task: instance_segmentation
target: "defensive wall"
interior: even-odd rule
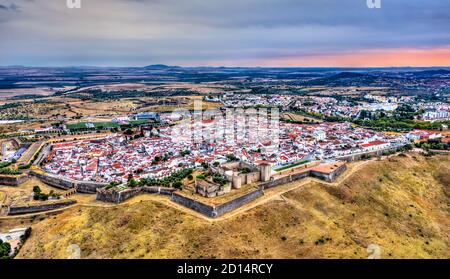
[[[310,176],[318,178],[330,183],[335,181],[336,178],[344,172],[347,168],[345,164],[338,167],[338,168],[333,171],[329,173],[325,172],[322,172],[318,170],[311,170],[309,174]]]
[[[95,193],[98,188],[106,187],[108,183],[95,182],[91,181],[80,181],[74,180],[60,176],[54,175],[39,171],[31,170],[29,174],[35,176],[43,182],[51,186],[67,190],[67,189],[76,188],[77,192],[84,193]]]
[[[332,166],[321,171],[321,168],[302,169],[296,172],[282,175],[283,176],[275,177],[270,181],[261,183],[257,189],[219,205],[210,205],[186,196],[172,188],[154,187],[150,187],[146,186],[121,190],[113,189],[104,189],[106,188],[97,189],[97,200],[115,203],[119,203],[136,195],[144,192],[149,193],[154,193],[163,194],[162,191],[166,191],[167,195],[171,196],[171,201],[193,210],[208,217],[213,218],[219,217],[256,199],[264,195],[264,190],[281,185],[310,176],[316,177],[329,182],[334,181],[336,177],[346,170],[346,165],[343,163],[333,163]]]
[[[122,202],[132,197],[142,193],[150,193],[170,196],[172,201],[176,203],[200,213],[211,218],[215,218],[242,206],[247,203],[254,200],[263,195],[263,189],[260,187],[251,192],[224,203],[216,206],[210,205],[188,197],[176,192],[176,189],[163,187],[149,186],[142,187],[130,188],[124,190],[108,189],[102,188],[97,190],[97,194],[96,199],[101,201],[114,203],[117,204]]]
[[[74,200],[66,200],[68,201],[49,203],[32,205],[16,206],[10,206],[8,209],[8,215],[15,215],[40,212],[52,210],[65,207],[76,203],[76,201]]]
[[[114,203],[118,204],[128,199],[141,193],[148,193],[166,195],[173,195],[171,194],[177,190],[173,188],[150,186],[142,186],[144,187],[128,188],[123,190],[100,188],[96,190],[96,199],[101,201]]]
[[[301,179],[305,178],[309,176],[318,178],[323,180],[327,182],[333,182],[338,176],[344,172],[347,168],[345,164],[339,164],[334,168],[329,171],[321,171],[319,167],[308,169],[302,169],[299,171],[291,174],[287,173],[281,176],[277,177],[272,177],[271,181],[259,184],[263,189],[267,189],[288,183]]]
[[[172,193],[171,200],[176,203],[193,210],[208,217],[213,218],[217,216],[215,213],[214,207],[201,202],[176,193]]]
[[[28,180],[28,175],[24,174],[20,174],[18,175],[0,175],[0,185],[15,186],[17,186],[23,183]]]
[[[382,156],[384,152],[397,151],[403,147],[404,146],[400,146],[398,147],[393,147],[377,150],[376,151],[364,152],[352,154],[336,157],[336,160],[347,161],[345,162],[350,162],[362,159],[363,156]]]
[[[171,198],[172,201],[195,211],[211,218],[216,218],[225,214],[250,202],[258,198],[264,194],[262,187],[246,194],[224,203],[219,205],[209,205],[194,199],[190,198],[178,193],[174,192]]]

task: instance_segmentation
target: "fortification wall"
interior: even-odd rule
[[[332,172],[328,174],[312,170],[310,171],[310,175],[313,177],[315,177],[331,183],[332,182],[341,174],[347,169],[346,165],[344,164],[336,169]]]
[[[218,184],[214,183],[201,179],[196,179],[195,182],[195,189],[197,193],[203,196],[208,197],[214,197],[222,195],[226,193],[225,187]]]
[[[216,217],[220,216],[224,214],[242,206],[245,204],[250,202],[258,198],[264,194],[263,190],[264,189],[260,188],[256,190],[251,192],[232,200],[222,204],[215,207]]]
[[[159,194],[163,195],[167,195],[170,196],[177,190],[173,188],[164,187],[152,186],[145,186],[143,187],[142,188],[142,192]]]
[[[161,187],[153,186],[143,186],[141,192],[143,192],[153,194],[158,194],[159,192],[159,188]]]
[[[272,180],[261,184],[260,185],[263,189],[267,189],[291,182],[297,180],[308,177],[310,174],[309,170],[308,171],[302,172],[291,175],[280,177],[282,178]]]
[[[234,189],[238,189],[241,188],[242,184],[242,177],[239,175],[234,175],[230,176],[232,178],[229,178],[227,176],[228,181],[231,181],[232,186]]]
[[[119,203],[119,193],[116,191],[111,191],[104,189],[97,189],[96,194],[96,200],[113,203]]]
[[[96,195],[96,199],[102,201],[114,203],[118,204],[140,193],[141,192],[141,188],[134,188],[130,189],[126,189],[121,191],[117,191],[113,189],[97,189]]]
[[[245,174],[245,180],[242,181],[245,181],[245,184],[249,184],[257,182],[261,180],[261,174],[258,170],[258,172],[252,172]]]
[[[222,168],[235,169],[239,168],[241,166],[241,162],[237,161],[235,162],[230,162],[223,164],[222,163]]]
[[[358,160],[360,160],[364,155],[379,156],[383,155],[384,152],[393,151],[397,151],[402,147],[396,147],[394,148],[388,148],[380,150],[367,152],[349,155],[342,156],[335,158],[338,160],[340,160],[350,162]]]
[[[310,175],[331,182],[339,175],[346,170],[346,165],[342,165],[330,173],[324,173],[316,171],[307,170],[278,178],[261,184],[259,188],[253,191],[222,204],[215,206],[209,205],[177,193],[175,189],[158,187],[149,187],[147,186],[133,189],[129,189],[119,192],[102,189],[97,189],[97,199],[109,202],[119,203],[141,192],[165,194],[170,195],[172,201],[206,216],[213,218],[219,217],[256,199],[263,195],[264,195],[264,189],[274,187],[310,176]],[[251,179],[257,176],[251,176]]]
[[[113,189],[108,189],[98,188],[96,191],[96,199],[101,201],[115,203],[117,204],[122,202],[139,194],[144,193],[156,194],[167,195],[173,195],[171,194],[177,190],[172,188],[153,186],[145,186],[143,187],[139,187],[131,189],[126,189],[120,192]]]
[[[244,161],[239,162],[242,164],[240,166],[243,168],[248,168],[253,171],[258,171],[258,172],[260,171],[259,168],[254,165]]]
[[[30,174],[35,176],[45,183],[51,186],[64,189],[68,189],[75,188],[77,192],[84,193],[95,193],[98,188],[106,187],[109,183],[105,183],[90,181],[78,181],[46,173],[43,173],[35,171],[30,171]]]
[[[133,188],[131,189],[127,189],[123,191],[120,191],[118,197],[118,203],[122,202],[140,193],[141,193],[141,188]]]
[[[202,214],[212,218],[216,217],[217,215],[213,207],[200,202],[181,195],[177,193],[173,193],[171,199],[172,201],[191,209]]]
[[[43,182],[51,186],[53,186],[57,188],[68,189],[75,188],[76,181],[69,179],[49,174],[45,173],[41,173],[36,171],[30,171],[30,175],[33,175],[40,179]]]
[[[96,182],[88,181],[76,181],[75,183],[75,187],[77,191],[77,192],[84,193],[96,193],[96,190],[99,188],[105,187],[109,184],[107,183]]]
[[[0,185],[15,186],[17,186],[27,181],[29,177],[25,174],[22,174],[18,175],[0,175]]]
[[[76,203],[76,201],[74,200],[69,200],[67,201],[55,203],[42,204],[25,206],[13,206],[9,207],[9,210],[8,215],[15,215],[31,213],[46,211],[52,210],[68,206]]]

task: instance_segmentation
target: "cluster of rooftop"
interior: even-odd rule
[[[307,125],[279,122],[276,127],[270,121],[253,126],[247,123],[244,127],[237,125],[227,126],[225,119],[219,120],[205,120],[198,122],[191,121],[183,127],[171,126],[160,127],[150,133],[142,133],[140,137],[117,134],[94,140],[81,140],[54,144],[42,167],[44,171],[78,180],[106,182],[127,180],[129,174],[133,174],[135,178],[163,178],[180,169],[200,167],[206,162],[211,164],[215,162],[222,164],[230,161],[239,160],[256,166],[262,163],[270,164],[274,172],[281,167],[308,161],[338,159],[342,156],[398,147],[408,143],[409,139],[404,134],[391,134],[353,127],[350,123],[323,123],[319,125]]]

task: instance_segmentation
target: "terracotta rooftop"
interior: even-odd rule
[[[334,163],[322,164],[312,168],[311,170],[319,172],[328,174],[333,172],[335,170],[341,166],[345,164],[345,162],[332,162]]]

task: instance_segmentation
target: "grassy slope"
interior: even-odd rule
[[[153,200],[115,208],[74,208],[62,213],[34,223],[32,235],[19,254],[19,258],[68,258],[66,247],[71,244],[78,244],[81,248],[81,256],[85,258],[199,258],[203,257],[238,258],[367,258],[366,246],[372,243],[379,244],[382,258],[450,258],[450,212],[449,208],[450,182],[450,159],[447,155],[428,158],[408,155],[408,158],[398,157],[369,164],[338,187],[317,183],[302,190],[296,190],[236,217],[216,222],[209,222],[176,210]],[[322,244],[314,243],[323,236],[332,239]]]

